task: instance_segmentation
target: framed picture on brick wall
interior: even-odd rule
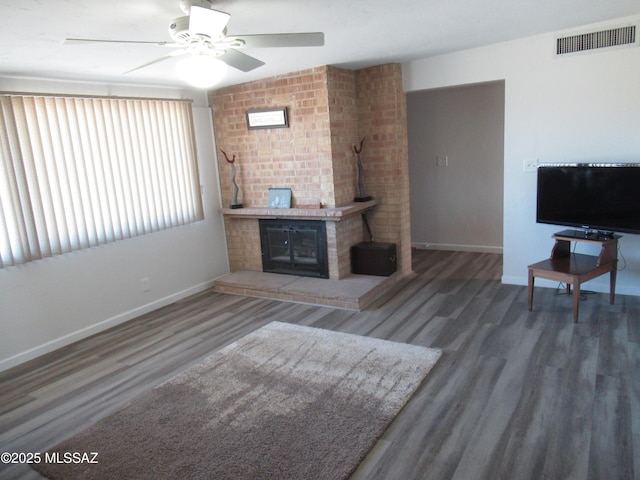
[[[289,126],[287,111],[287,107],[276,107],[274,108],[257,109],[247,110],[246,114],[247,122],[247,126],[249,130],[254,129],[277,128],[285,128]]]

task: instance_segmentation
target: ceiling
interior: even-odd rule
[[[213,8],[231,13],[227,34],[325,32],[325,46],[291,48],[242,50],[267,63],[247,74],[231,68],[220,86],[232,85],[320,65],[332,65],[354,69],[394,62],[403,62],[543,33],[552,32],[640,13],[640,0],[324,0],[212,0]],[[167,28],[172,19],[183,15],[176,0],[0,0],[0,17],[4,20],[0,33],[0,76],[10,76],[135,84],[185,86],[174,72],[175,58],[123,75],[124,72],[167,54],[167,48],[153,45],[105,44],[62,45],[66,37],[151,41],[171,41]]]

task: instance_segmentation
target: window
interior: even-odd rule
[[[120,240],[202,220],[203,213],[195,148],[192,110],[190,101],[169,100],[0,94],[0,268]]]

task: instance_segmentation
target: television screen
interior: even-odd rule
[[[640,164],[575,164],[577,165],[539,166],[537,173],[537,222],[582,228],[604,232],[623,232],[640,234]]]

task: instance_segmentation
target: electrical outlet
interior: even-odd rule
[[[150,282],[148,277],[147,277],[140,279],[141,287],[143,292],[147,292],[150,291],[151,287],[150,286]]]
[[[537,159],[527,159],[523,160],[523,171],[526,172],[533,172],[537,171],[539,160]]]
[[[444,167],[448,166],[448,156],[444,156],[444,157],[437,156],[436,159],[436,165],[439,167]]]

